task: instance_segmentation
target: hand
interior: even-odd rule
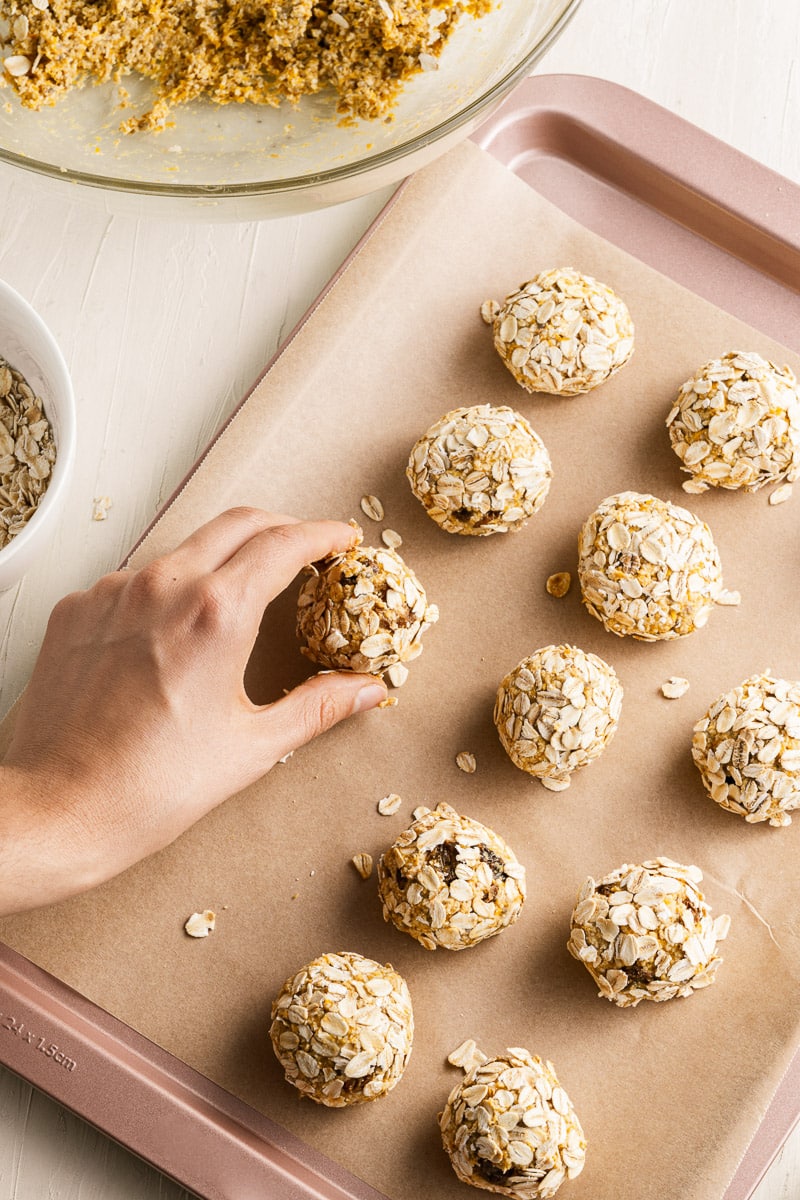
[[[175,550],[137,570],[107,574],[88,591],[67,596],[54,608],[34,674],[19,706],[13,739],[0,773],[0,913],[48,903],[95,885],[170,842],[209,810],[265,773],[277,760],[351,714],[374,707],[387,695],[383,683],[371,676],[323,672],[271,705],[255,707],[244,692],[243,675],[265,607],[290,583],[304,565],[353,545],[354,529],[338,522],[305,522],[252,509],[232,509],[200,528]]]

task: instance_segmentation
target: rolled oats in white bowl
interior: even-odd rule
[[[68,370],[54,338],[33,308],[8,285],[0,281],[0,592],[16,584],[42,552],[54,530],[72,472],[75,452],[76,424],[74,396]]]

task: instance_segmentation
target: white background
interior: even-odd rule
[[[30,672],[50,609],[59,596],[114,568],[382,205],[385,193],[322,212],[272,223],[230,225],[184,224],[109,215],[83,204],[79,192],[71,202],[40,193],[24,177],[0,173],[0,276],[31,301],[55,333],[73,376],[79,408],[78,472],[51,556],[0,601],[0,712],[9,706]],[[585,0],[576,18],[537,70],[598,75],[640,92],[800,183],[800,5],[794,0]],[[0,1200],[185,1200],[187,1193],[0,1068]],[[753,1200],[796,1200],[800,1195],[800,1131],[787,1143]],[[92,521],[93,499],[104,495],[113,501],[105,522]]]

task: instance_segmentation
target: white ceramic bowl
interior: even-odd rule
[[[67,367],[57,344],[45,324],[32,307],[8,285],[0,280],[0,355],[22,373],[36,395],[40,398],[53,429],[57,452],[50,483],[35,512],[23,528],[0,552],[0,592],[17,583],[46,548],[53,536],[73,471],[76,439],[76,416],[74,395]]]

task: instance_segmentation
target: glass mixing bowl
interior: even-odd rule
[[[200,101],[173,110],[169,127],[159,133],[119,134],[121,119],[115,85],[88,86],[37,112],[22,108],[9,87],[0,94],[10,105],[0,105],[0,161],[56,181],[102,189],[105,206],[188,215],[237,219],[287,215],[346,200],[394,183],[429,162],[470,133],[530,70],[564,28],[580,0],[497,0],[494,10],[479,20],[463,16],[440,57],[438,70],[420,73],[406,83],[391,123],[360,121],[344,126],[335,112],[335,100],[323,93],[277,109],[247,104],[222,106]],[[130,76],[124,81],[135,105],[146,100],[149,84]]]

